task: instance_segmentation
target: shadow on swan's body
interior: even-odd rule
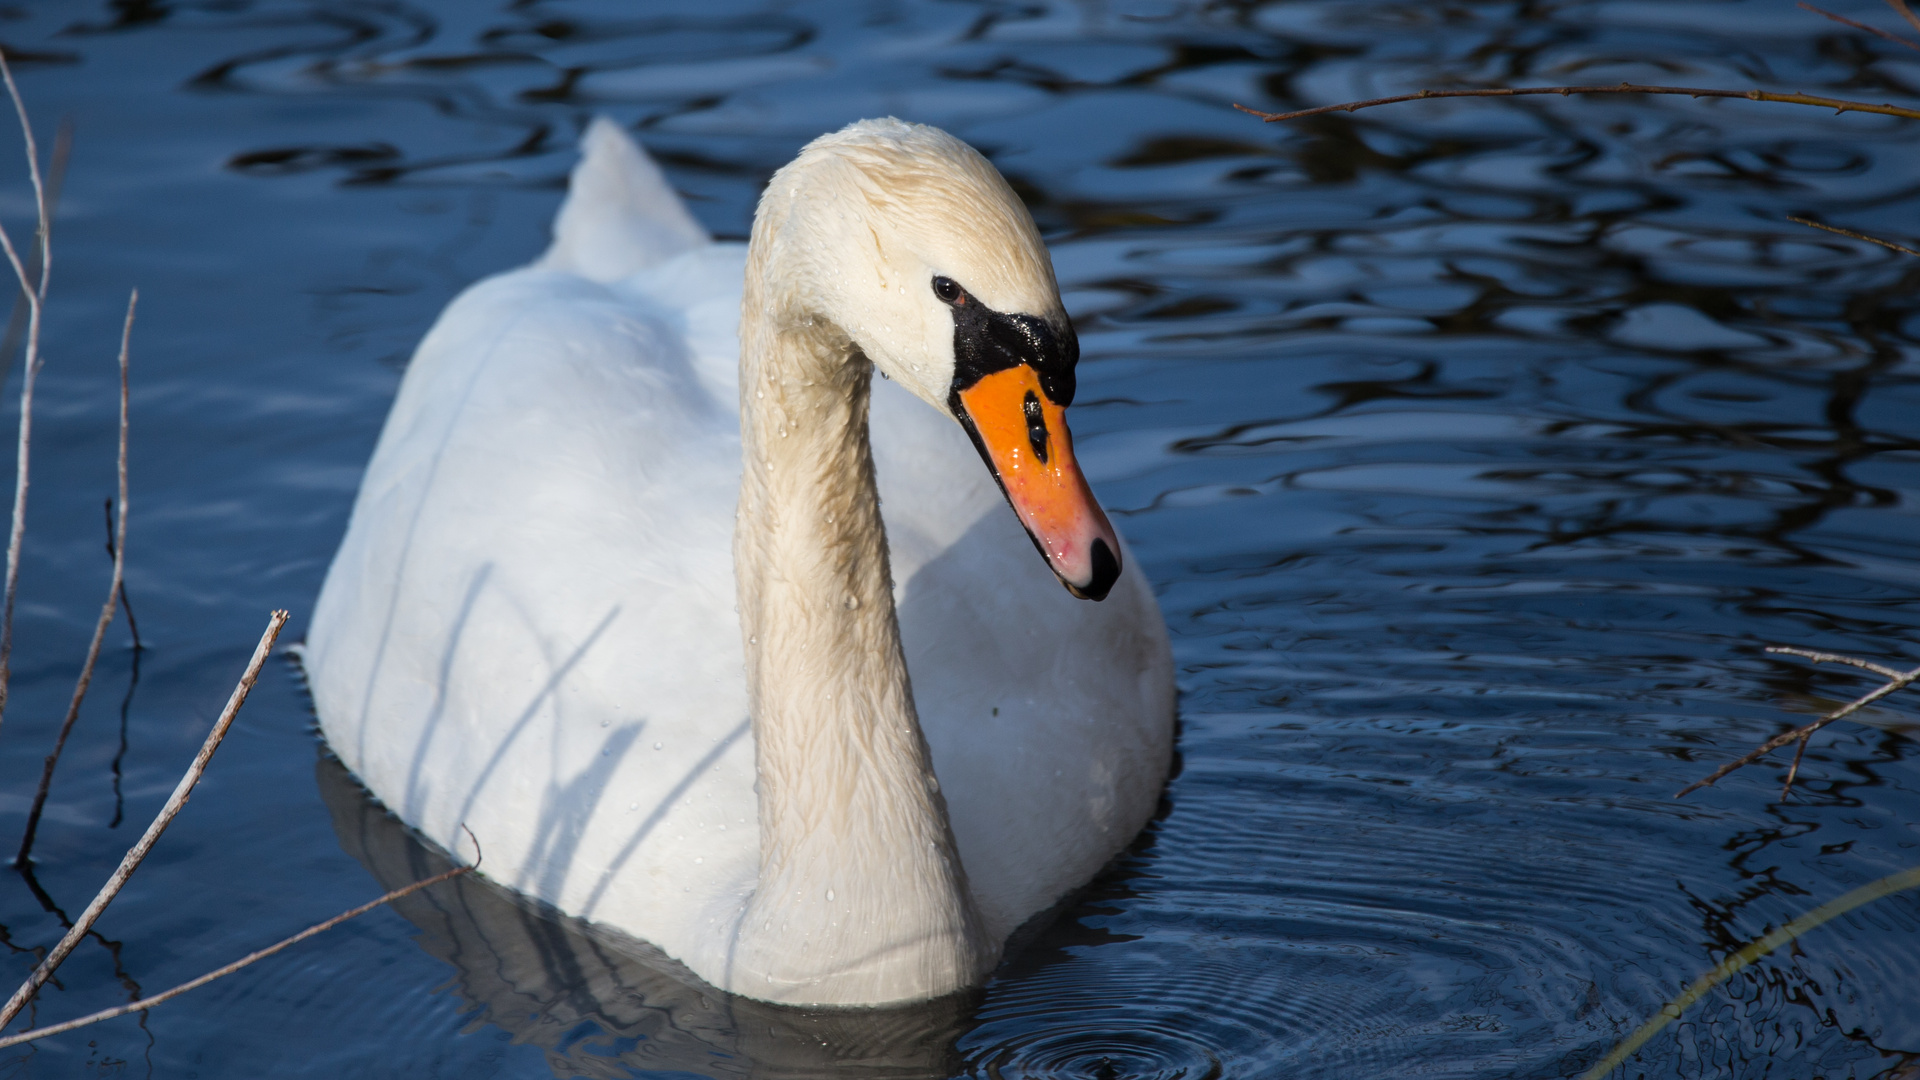
[[[1173,687],[1167,637],[1150,591],[1081,481],[1064,421],[1077,350],[1032,220],[989,163],[944,132],[873,120],[816,141],[769,183],[749,247],[709,242],[643,154],[612,123],[595,121],[548,253],[532,266],[478,283],[453,302],[420,345],[398,394],[315,612],[305,660],[324,734],[344,763],[401,818],[447,849],[464,852],[463,825],[481,842],[488,876],[559,909],[651,942],[720,989],[775,1001],[861,1005],[930,998],[979,982],[1013,928],[1094,874],[1152,815],[1171,755]]]

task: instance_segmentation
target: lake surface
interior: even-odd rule
[[[1920,99],[1920,55],[1785,3],[988,2],[686,3],[118,0],[0,8],[0,31],[45,140],[70,117],[75,146],[60,202],[13,697],[0,732],[0,844],[10,851],[108,581],[100,506],[112,489],[115,342],[127,289],[138,285],[129,589],[146,649],[117,624],[54,789],[31,877],[0,872],[7,977],[20,978],[94,892],[175,783],[276,605],[302,629],[410,347],[459,288],[539,253],[583,124],[598,112],[634,127],[714,234],[743,238],[759,186],[810,137],[884,113],[945,126],[992,156],[1046,230],[1084,350],[1074,424],[1084,465],[1160,594],[1180,671],[1181,761],[1161,815],[1130,851],[974,994],[926,1007],[849,1015],[778,1010],[690,989],[661,958],[544,915],[473,879],[436,888],[151,1012],[0,1054],[0,1077],[980,1076],[998,1078],[1573,1077],[1728,950],[1853,887],[1920,862],[1920,694],[1822,732],[1783,802],[1784,757],[1676,802],[1681,785],[1872,683],[1860,673],[1764,655],[1776,643],[1920,664],[1920,261],[1788,223],[1803,214],[1898,238],[1920,236],[1920,144],[1914,122],[1739,101],[1609,98],[1427,103],[1266,127],[1228,107],[1318,104],[1441,85],[1649,82],[1797,90],[1878,101]],[[192,803],[36,1007],[48,1023],[169,987],[441,865],[365,797],[320,745],[294,663],[274,662]],[[1646,1046],[1619,1076],[1910,1078],[1920,1066],[1920,896],[1901,894],[1842,918],[1732,980]],[[0,220],[23,237],[31,206],[11,135],[0,139]],[[1883,6],[1831,0],[1851,17],[1896,25]]]

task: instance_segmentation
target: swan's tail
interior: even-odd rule
[[[705,230],[693,219],[654,161],[618,124],[601,115],[591,122],[581,141],[582,159],[572,172],[569,193],[553,224],[553,244],[534,265],[539,268],[571,272],[598,282],[612,282],[711,241]]]

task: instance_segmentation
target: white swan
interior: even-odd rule
[[[1078,350],[1033,220],[995,169],[967,145],[931,127],[870,120],[816,140],[769,182],[747,246],[711,243],[643,153],[610,121],[592,125],[549,251],[532,266],[479,282],[451,303],[419,347],[397,395],[314,614],[304,658],[325,737],[347,766],[400,817],[449,850],[471,852],[463,826],[479,840],[487,875],[569,912],[651,941],[719,989],[777,1002],[869,1005],[939,996],[984,978],[1011,930],[1087,879],[1130,840],[1153,812],[1170,760],[1174,694],[1167,634],[1151,594],[1080,477],[1064,420]]]

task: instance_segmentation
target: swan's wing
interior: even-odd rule
[[[603,116],[593,119],[581,141],[582,158],[572,173],[569,194],[553,224],[554,243],[533,267],[566,272],[600,283],[612,282],[709,243],[711,238],[689,213],[655,162],[614,122]]]
[[[489,876],[569,911],[625,928],[705,970],[697,948],[728,939],[722,924],[753,884],[758,834],[730,548],[740,454],[733,403],[706,392],[677,319],[574,275],[526,270],[478,284],[451,305],[421,345],[392,409],[314,616],[306,661],[326,739],[346,764],[405,820],[448,849],[469,853],[462,826],[479,837]]]

